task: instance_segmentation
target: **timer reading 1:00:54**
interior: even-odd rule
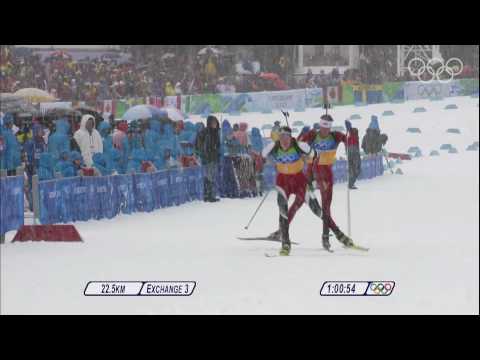
[[[395,285],[395,281],[326,281],[323,285],[320,291],[320,296],[387,296],[391,294]]]

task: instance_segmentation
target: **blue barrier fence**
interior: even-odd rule
[[[12,177],[6,177],[0,178],[0,235],[2,235],[9,231],[19,229],[24,223],[24,180],[23,176],[16,176]]]
[[[79,221],[110,219],[120,214],[130,214],[136,212],[149,212],[162,208],[177,206],[195,200],[203,200],[203,175],[202,166],[188,168],[167,170],[158,172],[100,177],[80,177],[50,180],[39,182],[39,195],[40,223],[45,224],[65,223]],[[23,176],[0,178],[0,235],[12,230],[18,230],[24,223],[24,191]],[[217,194],[223,197],[239,197],[230,157],[225,157],[219,166]],[[383,161],[382,156],[363,158],[361,166],[362,172],[359,179],[368,179],[383,175]],[[338,160],[332,167],[335,183],[347,182],[347,160]],[[274,186],[276,174],[274,165],[270,164],[265,166],[263,174],[265,188],[270,189]]]
[[[40,223],[45,224],[63,223],[79,221],[110,219],[121,213],[128,214],[135,212],[150,212],[157,209],[180,205],[190,201],[203,199],[203,179],[201,166],[181,169],[175,169],[151,173],[145,173],[99,177],[80,177],[60,179],[39,182]]]

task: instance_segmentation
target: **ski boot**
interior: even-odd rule
[[[291,247],[289,243],[283,243],[279,255],[282,256],[289,256]]]
[[[335,234],[338,241],[344,245],[346,247],[353,247],[354,245],[353,241],[347,236],[342,232],[340,230],[339,232]]]
[[[329,240],[329,234],[323,234],[322,237],[322,245],[325,250],[330,251],[330,247],[331,247]]]

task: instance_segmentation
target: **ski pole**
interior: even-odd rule
[[[350,176],[349,161],[348,140],[345,146],[347,161],[347,232],[349,237],[351,238],[351,218],[350,197]],[[347,140],[351,131],[347,130]]]
[[[266,199],[271,191],[270,189],[263,198],[262,200],[255,211],[247,225],[247,226],[243,229],[248,230],[249,227],[259,210]]]
[[[280,110],[284,116],[286,120],[287,126],[289,127],[288,119],[289,115],[289,113],[287,112],[282,111],[284,110]]]

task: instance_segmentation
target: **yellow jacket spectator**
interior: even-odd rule
[[[165,86],[165,95],[168,96],[174,96],[176,95],[175,90],[171,82],[167,82]]]
[[[205,72],[207,76],[207,78],[215,78],[217,73],[216,65],[215,64],[212,57],[210,57],[205,67]]]

